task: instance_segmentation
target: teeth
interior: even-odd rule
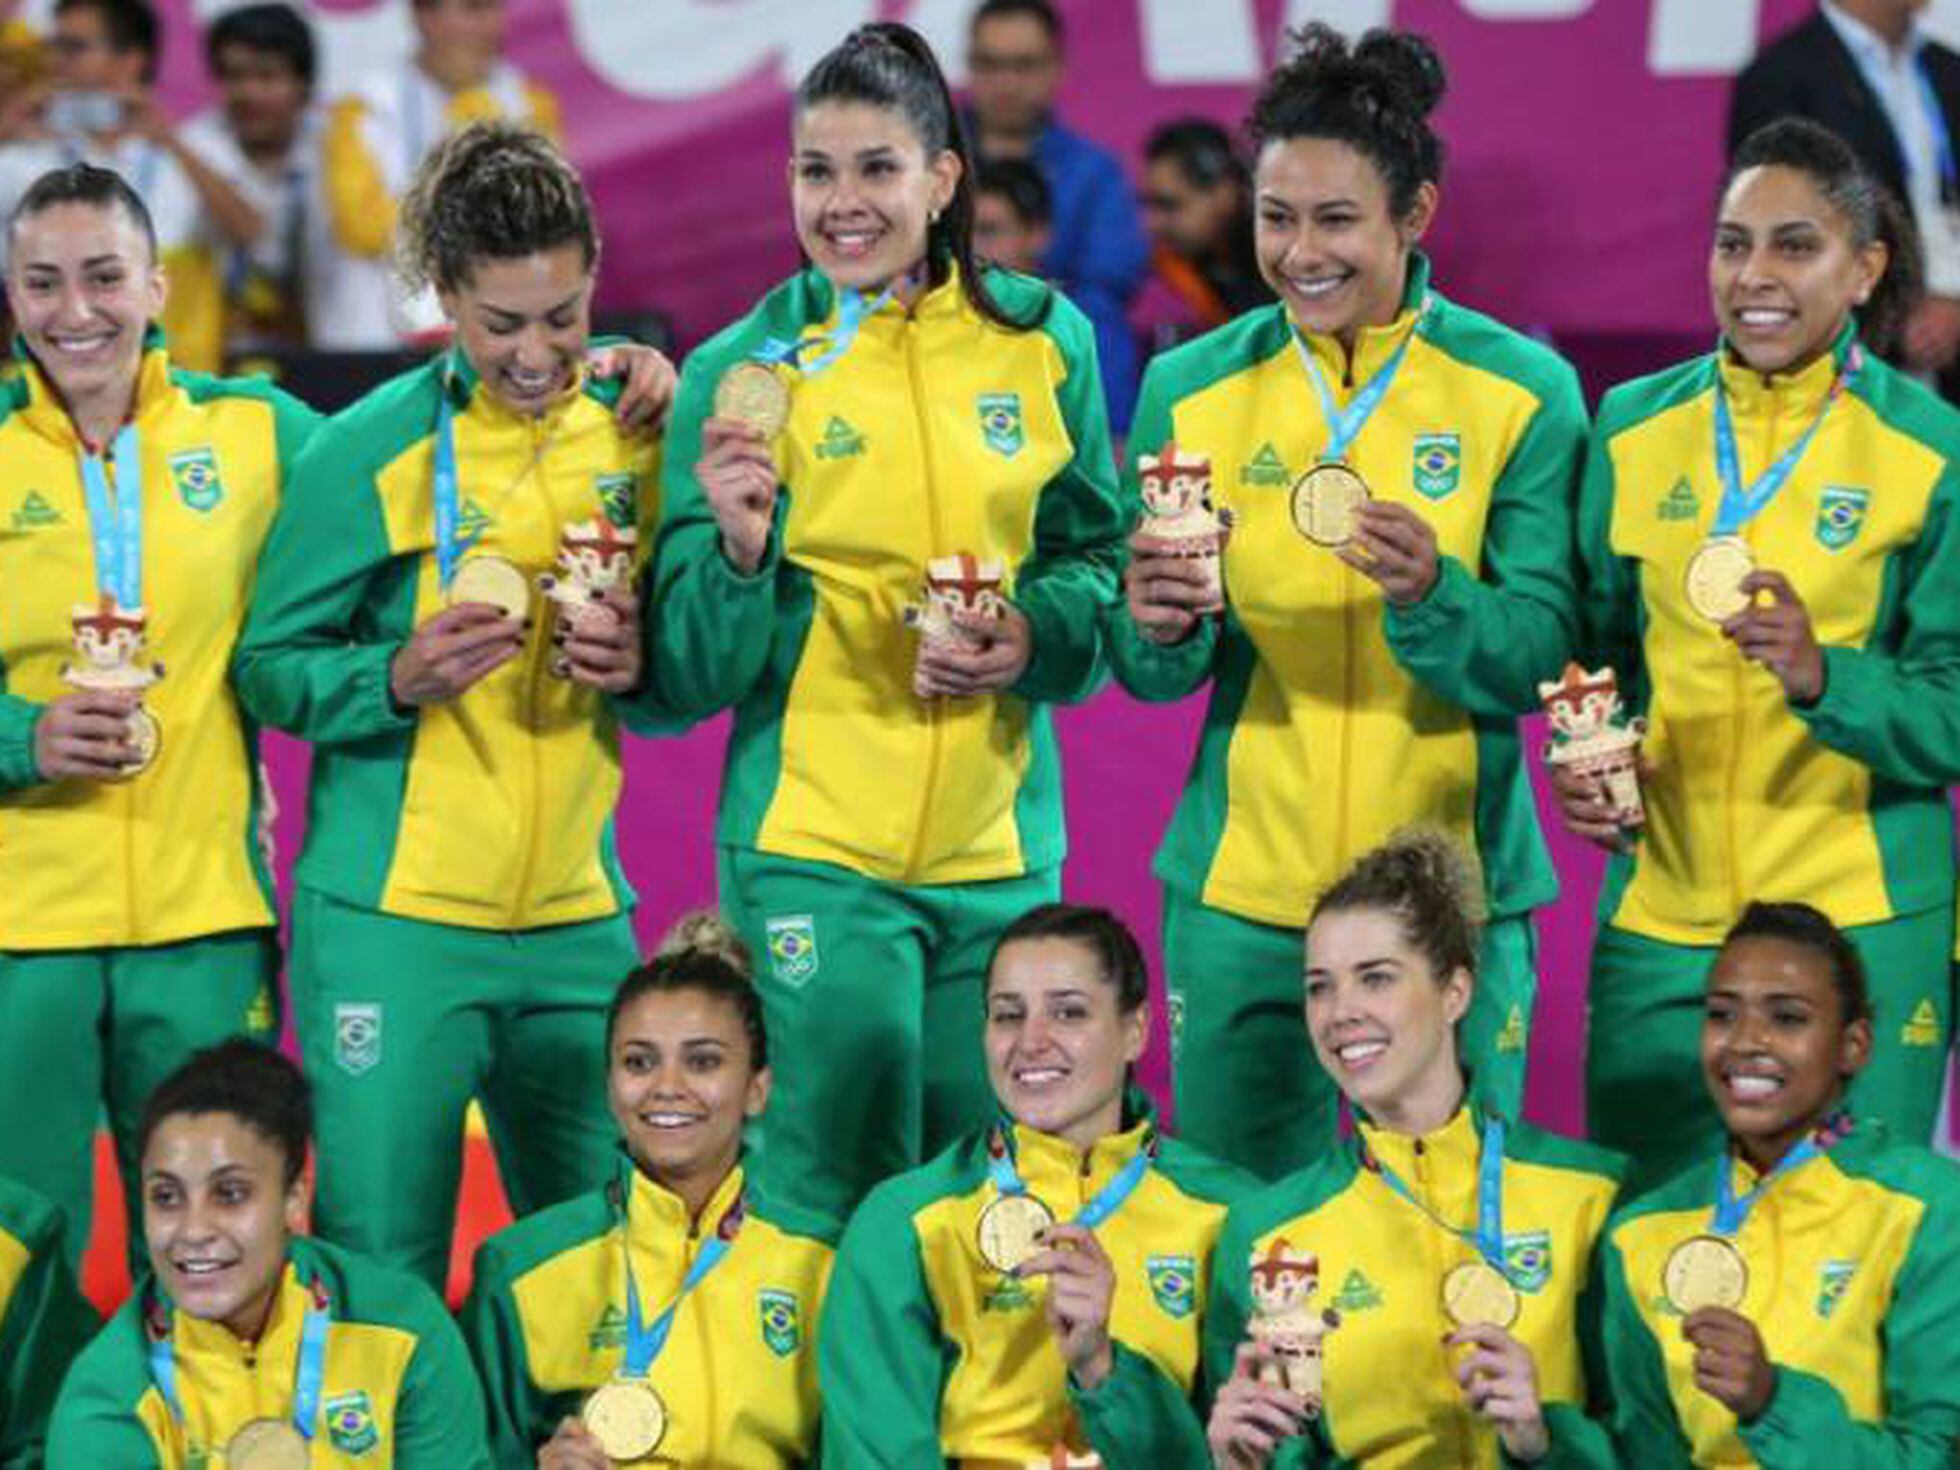
[[[1290,278],[1290,284],[1301,294],[1307,296],[1323,296],[1332,292],[1344,284],[1347,279],[1345,275],[1311,280]]]
[[[1732,1093],[1743,1100],[1763,1100],[1781,1089],[1782,1081],[1777,1077],[1751,1075],[1747,1076],[1730,1076],[1729,1086]]]
[[[650,1126],[662,1129],[672,1129],[690,1126],[699,1120],[696,1115],[670,1112],[663,1112],[644,1115],[642,1120]]]
[[[182,1274],[194,1276],[208,1275],[227,1269],[228,1263],[200,1261],[179,1263],[178,1269]]]
[[[1353,1064],[1370,1059],[1386,1051],[1387,1043],[1380,1041],[1363,1041],[1349,1043],[1337,1048],[1336,1054],[1343,1063]]]
[[[1757,326],[1779,325],[1791,319],[1794,314],[1787,311],[1771,309],[1748,309],[1739,313],[1739,319],[1743,324]]]
[[[1038,1068],[1020,1071],[1016,1075],[1017,1080],[1025,1084],[1034,1085],[1041,1085],[1062,1079],[1067,1074],[1060,1068]]]

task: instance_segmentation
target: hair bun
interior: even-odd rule
[[[1353,59],[1358,68],[1377,74],[1387,89],[1382,101],[1386,108],[1424,119],[1441,103],[1447,91],[1447,77],[1439,53],[1426,38],[1410,33],[1378,28],[1367,32],[1353,50]]]
[[[1396,830],[1379,851],[1381,857],[1408,877],[1411,887],[1441,894],[1473,925],[1484,922],[1484,894],[1475,859],[1455,838],[1435,827],[1417,826]]]
[[[707,908],[686,912],[670,927],[657,944],[654,957],[693,954],[722,959],[747,978],[753,975],[752,952],[719,910]]]

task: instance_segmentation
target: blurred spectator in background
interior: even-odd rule
[[[1876,177],[1908,205],[1920,239],[1926,292],[1907,317],[1899,342],[1873,344],[1887,356],[1937,380],[1944,397],[1960,403],[1960,177],[1954,139],[1960,132],[1960,55],[1924,36],[1917,20],[1927,0],[1823,0],[1814,16],[1772,41],[1738,77],[1731,98],[1727,142],[1731,153],[1748,134],[1778,117],[1797,116],[1816,121],[1841,136]]]
[[[324,148],[326,200],[334,245],[331,267],[314,278],[309,313],[315,347],[332,350],[383,350],[442,333],[444,320],[432,292],[405,299],[395,279],[392,254],[399,201],[418,163],[438,141],[465,123],[485,117],[524,122],[562,143],[561,112],[555,96],[527,79],[504,58],[506,11],[504,0],[412,0],[418,50],[397,68],[375,72],[331,105]]]
[[[183,131],[185,142],[253,204],[262,222],[257,238],[234,246],[225,254],[223,276],[227,347],[229,354],[303,345],[306,340],[305,269],[326,254],[325,219],[320,196],[322,117],[312,105],[317,63],[314,37],[300,13],[287,3],[254,3],[224,12],[210,25],[205,40],[208,68],[221,97],[220,104],[188,122]]]
[[[45,71],[47,59],[43,39],[22,13],[24,0],[0,0],[0,107],[4,107],[6,101],[14,91],[37,80]]]
[[[1063,27],[1050,0],[982,0],[972,18],[968,58],[973,143],[982,162],[1018,157],[1033,160],[1047,181],[1052,203],[1052,229],[1041,273],[1057,283],[1093,322],[1113,430],[1126,431],[1134,404],[1139,371],[1138,351],[1126,314],[1147,269],[1148,254],[1129,183],[1113,154],[1058,125],[1052,110],[1063,76]]]
[[[1274,299],[1258,271],[1254,250],[1250,175],[1227,130],[1210,119],[1190,117],[1159,125],[1146,142],[1142,199],[1144,225],[1152,247],[1152,273],[1132,316],[1150,351],[1165,348],[1223,324],[1246,310]]]
[[[160,108],[152,90],[162,43],[158,18],[146,0],[57,0],[49,42],[47,76],[10,94],[0,112],[0,222],[10,217],[15,203],[42,173],[82,160],[116,170],[142,197],[155,222],[160,260],[169,276],[169,297],[160,319],[171,341],[171,359],[181,366],[214,372],[221,366],[223,326],[219,260],[232,244],[256,239],[263,222],[248,201],[189,147]]]
[[[1003,159],[980,165],[976,179],[974,246],[978,255],[1008,269],[1039,277],[1042,273],[1042,259],[1048,247],[1052,221],[1052,202],[1048,187],[1037,166],[1024,159]]]

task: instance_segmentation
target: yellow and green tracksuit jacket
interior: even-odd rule
[[[1110,1467],[1172,1466],[1199,1366],[1199,1342],[1213,1251],[1228,1205],[1253,1187],[1250,1178],[1169,1138],[1156,1137],[1146,1102],[1133,1094],[1127,1130],[1099,1140],[1086,1155],[1056,1137],[1011,1124],[1018,1172],[1029,1191],[1066,1222],[1154,1138],[1158,1155],[1135,1192],[1095,1233],[1117,1274],[1109,1330],[1116,1347],[1116,1372],[1093,1392],[1073,1384],[1046,1317],[1046,1279],[1013,1280],[988,1266],[978,1252],[979,1216],[997,1195],[989,1172],[988,1129],[971,1135],[925,1165],[878,1186],[860,1205],[844,1235],[818,1342],[825,1411],[822,1463],[843,1470],[949,1464],[968,1470],[1017,1470],[1047,1461],[1057,1446],[1095,1450]]]
[[[1212,1391],[1229,1379],[1251,1315],[1249,1262],[1281,1243],[1319,1258],[1320,1305],[1340,1316],[1323,1340],[1324,1409],[1307,1434],[1282,1442],[1273,1466],[1493,1467],[1502,1459],[1496,1432],[1470,1410],[1454,1376],[1459,1353],[1441,1341],[1451,1325],[1440,1304],[1444,1277],[1477,1254],[1397,1195],[1367,1163],[1362,1143],[1440,1218],[1468,1229],[1476,1223],[1482,1123],[1476,1106],[1467,1104],[1436,1132],[1418,1138],[1389,1133],[1366,1122],[1333,1153],[1233,1207],[1220,1240],[1204,1332],[1204,1362]],[[1596,1260],[1623,1169],[1619,1156],[1513,1122],[1507,1126],[1502,1180],[1504,1249],[1523,1307],[1510,1333],[1533,1354],[1555,1458],[1566,1464],[1610,1466],[1602,1431],[1585,1413],[1602,1388],[1596,1360],[1598,1304]],[[1187,1427],[1187,1455],[1204,1456],[1204,1434],[1193,1420]]]
[[[0,1178],[0,1470],[39,1470],[49,1418],[59,1387],[71,1363],[99,1327],[99,1321],[80,1291],[62,1250],[63,1220],[56,1208],[23,1187]]]
[[[76,429],[42,372],[31,361],[0,393],[0,462],[8,488],[0,489],[0,950],[30,950],[157,944],[272,923],[271,885],[256,849],[256,728],[239,707],[228,678],[233,649],[245,620],[257,559],[288,473],[318,421],[311,409],[262,382],[216,379],[172,369],[159,334],[153,334],[143,361],[134,405],[142,465],[143,603],[149,619],[143,663],[162,663],[166,674],[142,695],[161,726],[160,754],[151,769],[122,782],[42,781],[34,757],[34,728],[45,703],[76,691],[60,675],[76,658],[70,617],[75,606],[95,604],[98,584]]]
[[[50,1431],[48,1470],[197,1470],[223,1464],[222,1450],[243,1425],[258,1417],[290,1420],[303,1321],[312,1293],[324,1290],[330,1311],[320,1409],[309,1463],[317,1470],[355,1470],[384,1465],[396,1470],[485,1470],[482,1395],[459,1332],[433,1292],[419,1281],[318,1241],[295,1238],[268,1324],[255,1345],[243,1343],[221,1324],[190,1318],[142,1286],[81,1356],[63,1386]],[[152,1322],[170,1332],[182,1418],[173,1413],[152,1377],[149,1353]]]
[[[1604,1249],[1605,1347],[1614,1401],[1613,1424],[1622,1464],[1633,1470],[1665,1466],[1763,1466],[1767,1470],[1889,1470],[1951,1466],[1960,1423],[1960,1309],[1960,1168],[1925,1149],[1892,1144],[1881,1124],[1862,1122],[1825,1154],[1774,1180],[1735,1236],[1750,1271],[1741,1313],[1757,1326],[1775,1370],[1775,1391],[1764,1414],[1746,1425],[1693,1382],[1693,1352],[1661,1287],[1666,1260],[1676,1245],[1709,1229],[1714,1196],[1713,1161],[1690,1170],[1616,1215]],[[1738,1198],[1755,1185],[1754,1171],[1740,1160],[1732,1161]]]
[[[774,447],[782,490],[767,557],[754,576],[739,575],[721,554],[716,523],[694,471],[717,380],[771,338],[799,340],[833,327],[835,292],[811,270],[778,287],[754,312],[698,349],[686,362],[671,426],[652,633],[661,701],[690,716],[735,706],[717,833],[721,845],[838,864],[875,879],[923,885],[1013,877],[1059,864],[1065,851],[1058,755],[1046,704],[1084,699],[1103,678],[1099,614],[1114,593],[1121,515],[1091,328],[1076,308],[1038,283],[996,271],[987,278],[1004,307],[1022,319],[1046,313],[1035,329],[1012,333],[980,317],[954,277],[906,309],[895,300],[867,318],[850,351],[819,375],[796,378],[792,419]],[[918,635],[902,623],[902,608],[921,599],[927,561],[960,552],[1005,562],[1008,596],[1032,625],[1033,661],[1011,692],[962,700],[920,700],[911,689]]]
[[[1351,355],[1335,338],[1298,334],[1283,305],[1254,312],[1154,360],[1146,374],[1130,439],[1129,518],[1142,513],[1133,460],[1168,443],[1211,459],[1214,502],[1237,517],[1222,559],[1228,609],[1174,648],[1149,643],[1122,604],[1110,611],[1110,656],[1122,685],[1146,701],[1179,700],[1210,680],[1211,698],[1191,774],[1154,866],[1162,881],[1210,906],[1266,924],[1301,927],[1317,894],[1398,827],[1418,821],[1446,828],[1481,856],[1492,914],[1515,915],[1554,898],[1558,886],[1538,825],[1515,721],[1539,705],[1536,682],[1558,675],[1577,631],[1570,547],[1573,506],[1587,423],[1575,373],[1548,348],[1430,291],[1426,259],[1414,256],[1401,314],[1388,326],[1362,329]],[[1379,586],[1297,532],[1290,517],[1291,487],[1323,454],[1329,431],[1295,343],[1303,341],[1343,405],[1415,330],[1425,297],[1431,312],[1388,393],[1347,455],[1377,498],[1409,506],[1436,531],[1440,577],[1426,599],[1406,609],[1388,604]]]
[[[622,1250],[622,1202],[628,1199],[633,1276],[649,1324],[672,1303],[703,1244],[713,1239],[739,1200],[742,1221],[725,1257],[683,1301],[649,1379],[669,1410],[670,1424],[656,1455],[633,1464],[667,1466],[791,1467],[814,1459],[819,1415],[815,1330],[832,1262],[832,1248],[812,1230],[787,1224],[749,1188],[739,1167],[719,1187],[692,1229],[683,1201],[648,1178],[625,1156],[608,1187],[530,1216],[492,1238],[480,1250],[463,1325],[487,1392],[493,1462],[510,1470],[527,1470],[564,1417],[576,1414],[588,1393],[617,1376],[626,1343],[627,1278]]]
[[[1646,823],[1634,857],[1614,857],[1601,895],[1600,918],[1626,931],[1677,944],[1715,945],[1751,898],[1809,901],[1844,926],[1866,925],[1951,904],[1955,891],[1950,815],[1942,787],[1960,778],[1960,412],[1868,352],[1854,385],[1840,398],[1781,493],[1743,531],[1760,567],[1784,573],[1806,605],[1826,665],[1826,692],[1813,706],[1792,706],[1774,675],[1747,660],[1686,602],[1685,567],[1714,524],[1721,491],[1713,445],[1713,391],[1718,370],[1729,396],[1744,484],[1752,481],[1811,425],[1852,342],[1848,330],[1831,355],[1794,374],[1763,379],[1720,352],[1611,390],[1602,402],[1583,486],[1580,529],[1590,654],[1613,664],[1633,710],[1648,717]]]
[[[236,669],[240,697],[259,718],[316,744],[306,840],[297,868],[299,882],[348,903],[398,916],[481,929],[520,929],[610,916],[633,901],[613,848],[612,819],[621,781],[615,714],[641,727],[644,702],[612,699],[550,673],[552,608],[536,591],[536,577],[553,570],[564,526],[601,516],[650,538],[657,507],[657,444],[615,421],[616,386],[585,383],[537,419],[504,408],[457,350],[389,382],[326,424],[303,460],[268,542]],[[451,701],[414,710],[396,708],[389,690],[389,663],[414,630],[445,607],[435,552],[433,465],[439,394],[452,394],[460,494],[459,529],[475,552],[511,561],[534,583],[527,651]]]

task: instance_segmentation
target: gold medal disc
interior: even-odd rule
[[[616,1379],[595,1390],[581,1410],[581,1420],[608,1458],[618,1463],[630,1463],[650,1456],[665,1436],[668,1419],[667,1408],[657,1391],[644,1380]]]
[[[1328,462],[1316,465],[1299,478],[1291,492],[1291,512],[1296,529],[1312,543],[1331,548],[1346,544],[1354,535],[1356,510],[1370,499],[1370,493],[1364,480],[1347,463]]]
[[[1747,543],[1735,536],[1717,536],[1706,539],[1688,561],[1685,582],[1687,600],[1697,614],[1710,622],[1720,623],[1746,609],[1751,603],[1751,596],[1742,590],[1741,583],[1756,568],[1755,557]]]
[[[131,759],[123,766],[123,777],[132,777],[148,769],[155,761],[160,751],[162,738],[160,724],[151,712],[139,706],[127,718],[125,739],[132,751]]]
[[[1704,1234],[1693,1237],[1674,1248],[1664,1266],[1662,1284],[1666,1301],[1684,1315],[1706,1307],[1739,1308],[1747,1293],[1748,1269],[1742,1254],[1730,1240],[1717,1236]]]
[[[1030,1194],[1001,1194],[984,1209],[978,1221],[977,1238],[979,1252],[988,1265],[1003,1273],[1011,1272],[1042,1249],[1036,1237],[1056,1221],[1052,1211],[1041,1201]]]
[[[307,1470],[309,1463],[309,1448],[306,1440],[291,1423],[269,1418],[259,1418],[246,1422],[231,1439],[225,1451],[228,1470]]]
[[[713,410],[716,417],[740,422],[754,429],[766,439],[774,439],[786,426],[790,415],[791,397],[789,386],[777,371],[762,363],[748,362],[737,365],[722,376],[715,390]]]
[[[448,592],[448,604],[477,603],[492,606],[508,618],[523,619],[530,605],[529,583],[523,573],[511,563],[499,557],[481,556],[466,559],[456,571]]]
[[[1486,1261],[1460,1263],[1445,1276],[1442,1286],[1442,1302],[1446,1316],[1459,1327],[1489,1325],[1507,1329],[1515,1323],[1521,1311],[1521,1299],[1513,1284]]]

